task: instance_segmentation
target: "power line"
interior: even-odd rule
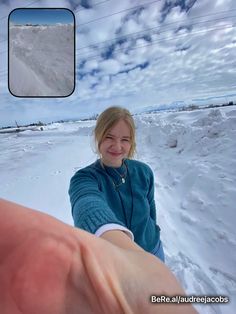
[[[147,29],[138,32],[134,32],[129,34],[113,38],[113,39],[108,40],[96,43],[91,44],[87,46],[86,46],[76,49],[77,51],[80,50],[94,46],[100,44],[117,40],[117,39],[126,38],[132,35],[145,32],[158,28],[159,27],[155,27]],[[132,10],[139,7],[142,7],[149,4],[160,1],[161,0],[156,0],[158,1],[154,1],[137,6],[124,10],[117,12],[114,13],[110,15],[109,16],[111,16],[115,14],[118,14],[125,11]],[[231,16],[229,17],[224,17],[216,19],[205,21],[195,22],[197,23],[191,24],[193,25],[205,23],[212,22],[222,19],[234,17],[235,16]],[[220,11],[222,12],[218,12],[210,14],[209,14],[202,16],[192,18],[192,19],[201,18],[214,15],[221,14],[230,11]],[[165,25],[164,24],[164,28],[166,26],[180,22],[182,21],[180,20],[178,21],[172,22]],[[107,1],[103,1],[96,3],[98,4],[94,4],[94,6],[97,5],[110,1],[111,0],[105,0]],[[37,0],[27,5],[29,6],[39,1]],[[103,46],[101,47],[97,48],[100,49],[108,47],[109,46]],[[108,17],[108,16],[98,18],[101,19]],[[236,9],[231,9],[230,12],[233,11],[235,11]],[[91,22],[96,21],[94,20],[86,23],[85,24],[87,24]],[[118,51],[123,49],[119,49],[115,51]],[[84,24],[80,24],[79,26],[84,25]],[[5,41],[7,41],[5,40],[3,41],[1,41],[1,43]],[[7,52],[5,51],[1,52],[3,53]],[[164,32],[160,32],[162,33],[166,32],[165,30]],[[81,55],[80,53],[79,57]]]
[[[28,7],[39,1],[40,0],[35,0],[37,1],[34,1],[31,3],[23,7]],[[8,18],[9,15],[5,16],[4,16],[0,18],[0,20],[2,20],[6,18]]]
[[[177,35],[173,37],[156,40],[151,43],[139,46],[133,47],[134,48],[129,48],[129,50],[134,50],[146,47],[155,45],[161,42],[166,42],[173,40],[177,38],[181,38],[190,35],[196,35],[201,33],[213,31],[236,27],[236,25],[225,25],[227,26],[216,28],[210,29],[206,29],[198,31],[192,33],[186,34]],[[86,59],[86,61],[92,60],[97,58],[101,56],[101,52],[100,54],[88,56]],[[121,49],[117,49],[116,52],[119,51],[123,50],[123,48],[119,48]],[[84,57],[81,59],[85,59]]]
[[[93,43],[86,46],[81,47],[76,49],[76,51],[95,46],[97,46],[97,45],[109,42],[119,39],[127,38],[128,37],[132,35],[141,33],[153,30],[161,26],[157,26],[155,27],[154,27],[142,30],[143,31],[133,32],[125,35],[114,37],[114,38],[103,41]],[[190,21],[195,20],[193,19],[198,19],[206,17],[223,13],[228,13],[232,11],[236,11],[236,9],[231,9],[233,10],[230,10],[214,13],[202,16],[198,16],[191,19]],[[164,27],[175,24],[181,22],[185,22],[185,20],[181,19],[183,20],[177,20],[173,22],[165,24]]]
[[[95,20],[91,20],[87,22],[80,24],[77,25],[77,27],[81,27],[81,26],[89,24],[99,20],[103,19],[119,14],[127,11],[136,9],[137,8],[141,8],[147,5],[153,4],[154,3],[162,1],[160,0],[156,0],[151,2],[150,2],[130,8],[119,11],[102,17],[94,19]]]
[[[95,19],[82,24],[78,24],[76,28],[77,28],[83,25],[89,24],[98,20],[99,20],[110,17],[111,16],[113,16],[121,13],[124,12],[132,10],[139,8],[141,8],[154,3],[161,1],[162,0],[156,0],[154,1],[148,2],[141,5],[135,6],[134,7],[119,11],[112,14]],[[102,1],[94,5],[94,6],[99,5],[106,2],[110,1],[112,0],[105,0],[107,1]],[[33,4],[34,3],[38,1],[39,0],[37,0],[32,3],[28,5],[28,6]],[[79,11],[81,11],[80,9]]]
[[[223,20],[227,18],[232,18],[236,17],[236,15],[232,15],[234,16],[228,16],[216,19],[214,19],[206,21],[202,21],[191,24],[191,26],[193,26],[205,23],[215,22],[221,20]],[[175,30],[170,28],[169,28],[162,31],[157,31],[158,33],[158,35],[163,34],[170,31],[171,30]],[[142,33],[146,31],[151,30],[158,28],[159,27],[153,27],[153,28],[139,32],[134,33],[132,34]],[[110,45],[106,45],[104,46],[98,47],[95,49],[102,49],[110,47],[108,46]],[[82,56],[83,58],[84,54],[86,57],[86,53],[81,53],[83,54],[76,54],[76,56]],[[127,36],[122,36],[122,39],[129,37]],[[130,38],[133,39],[137,39],[140,37],[135,37],[137,38]],[[91,47],[94,45],[91,45],[87,47]],[[76,51],[79,50],[81,49],[76,49]],[[129,35],[130,37],[130,34]]]
[[[93,7],[103,4],[112,0],[103,0],[103,1],[96,3],[93,4]],[[80,11],[86,10],[86,8],[81,8],[79,9],[74,11],[74,13],[76,13]],[[31,3],[26,6],[23,7],[29,7],[29,6],[34,4],[35,3],[39,1],[40,0],[37,0]],[[10,15],[6,15],[8,16],[5,16],[1,18],[0,19],[1,20],[2,20],[8,17]],[[1,41],[0,42],[0,43],[8,41],[6,40],[8,39]]]
[[[106,0],[93,4],[93,7],[97,6],[104,3],[111,1],[112,0]],[[25,7],[23,8],[28,7],[32,5],[37,2],[39,2],[39,0],[36,0],[29,4],[24,6]],[[75,10],[74,13],[76,13],[85,9],[87,8],[80,8],[82,9]],[[8,17],[8,15],[1,17],[0,20],[2,20]]]
[[[216,19],[214,19],[206,21],[200,21],[193,24],[191,25],[196,25],[206,23],[213,22],[221,20],[228,18],[232,18],[236,17],[236,16],[227,16],[229,17],[224,17]],[[85,58],[88,60],[90,60],[91,56],[93,58],[95,57],[92,55],[90,55],[86,58],[86,57],[86,53],[82,54],[76,54],[76,57],[80,57],[84,59]],[[176,36],[172,39],[193,34],[197,34],[198,32],[192,32],[194,33],[175,35]],[[167,29],[167,30],[159,32],[157,33],[162,34],[171,30],[172,29]],[[104,49],[109,47],[108,44],[107,46],[103,46],[96,49]],[[171,40],[171,37],[170,39],[166,38],[168,39],[159,39],[158,42],[160,41],[160,42],[168,40]],[[0,54],[6,53],[8,51],[6,50],[4,51],[0,51]],[[124,48],[120,48],[115,51],[116,52],[124,50],[122,49]],[[151,43],[147,44],[147,46],[153,45],[151,44],[154,42],[156,42],[156,40]],[[137,49],[139,46],[138,47],[130,48],[131,50],[133,49]],[[102,54],[100,53],[98,54],[94,56],[100,56]],[[202,32],[206,30],[204,30],[200,30],[199,32]],[[144,46],[140,46],[140,48],[145,47],[146,45]],[[135,34],[137,33],[132,33],[128,35],[130,36],[131,34]],[[143,32],[148,30],[143,30],[145,31],[140,31]],[[114,38],[113,40],[117,39],[118,38]],[[153,29],[157,28],[155,27],[156,28],[151,28]],[[88,46],[89,47],[93,45]],[[174,23],[169,23],[172,24]],[[216,30],[218,29],[217,27]],[[136,32],[139,33],[141,32]],[[133,38],[136,39],[138,38]],[[123,35],[122,37],[124,37]],[[109,41],[111,41],[110,39]],[[77,50],[79,50],[78,48]],[[89,59],[87,59],[88,57]]]

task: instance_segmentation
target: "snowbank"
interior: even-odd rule
[[[74,86],[74,26],[70,24],[61,25],[35,26],[10,26],[9,39],[9,86],[12,93],[17,96],[68,96],[73,92]]]

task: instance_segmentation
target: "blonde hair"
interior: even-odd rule
[[[110,107],[108,108],[100,114],[97,120],[96,125],[94,131],[94,135],[96,146],[97,153],[99,153],[100,146],[104,138],[108,132],[118,121],[123,120],[126,122],[130,129],[131,143],[131,147],[127,157],[129,158],[129,159],[133,157],[135,152],[136,147],[135,136],[135,126],[133,118],[131,114],[127,109],[121,107],[113,106],[115,107]]]

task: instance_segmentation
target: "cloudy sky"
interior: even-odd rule
[[[0,6],[0,126],[14,125],[15,121],[22,124],[40,121],[48,122],[63,119],[86,117],[99,112],[110,105],[120,105],[128,108],[133,112],[139,112],[143,107],[169,105],[175,103],[181,103],[226,102],[236,99],[236,7],[235,0],[120,0],[80,0],[46,1],[2,0]],[[74,12],[76,20],[76,87],[74,92],[70,97],[49,99],[19,98],[12,96],[8,90],[8,79],[7,68],[8,56],[7,52],[8,14],[14,9],[19,7],[38,8],[62,7],[70,9]]]

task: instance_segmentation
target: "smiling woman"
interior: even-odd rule
[[[100,157],[96,162],[80,170],[72,177],[69,191],[72,208],[72,213],[75,226],[83,229],[107,240],[120,247],[138,250],[144,250],[156,256],[164,262],[164,254],[162,244],[160,237],[160,228],[157,224],[156,219],[156,210],[154,198],[154,180],[153,173],[150,167],[142,162],[132,159],[135,152],[135,126],[133,118],[127,109],[119,107],[110,107],[103,112],[98,118],[94,132],[97,150]]]
[[[97,124],[95,128],[95,138],[97,145],[97,149],[102,158],[103,164],[113,167],[121,167],[123,159],[127,157],[130,158],[133,156],[135,149],[135,128],[133,120],[128,110],[115,107],[111,107],[104,112],[98,119]]]

